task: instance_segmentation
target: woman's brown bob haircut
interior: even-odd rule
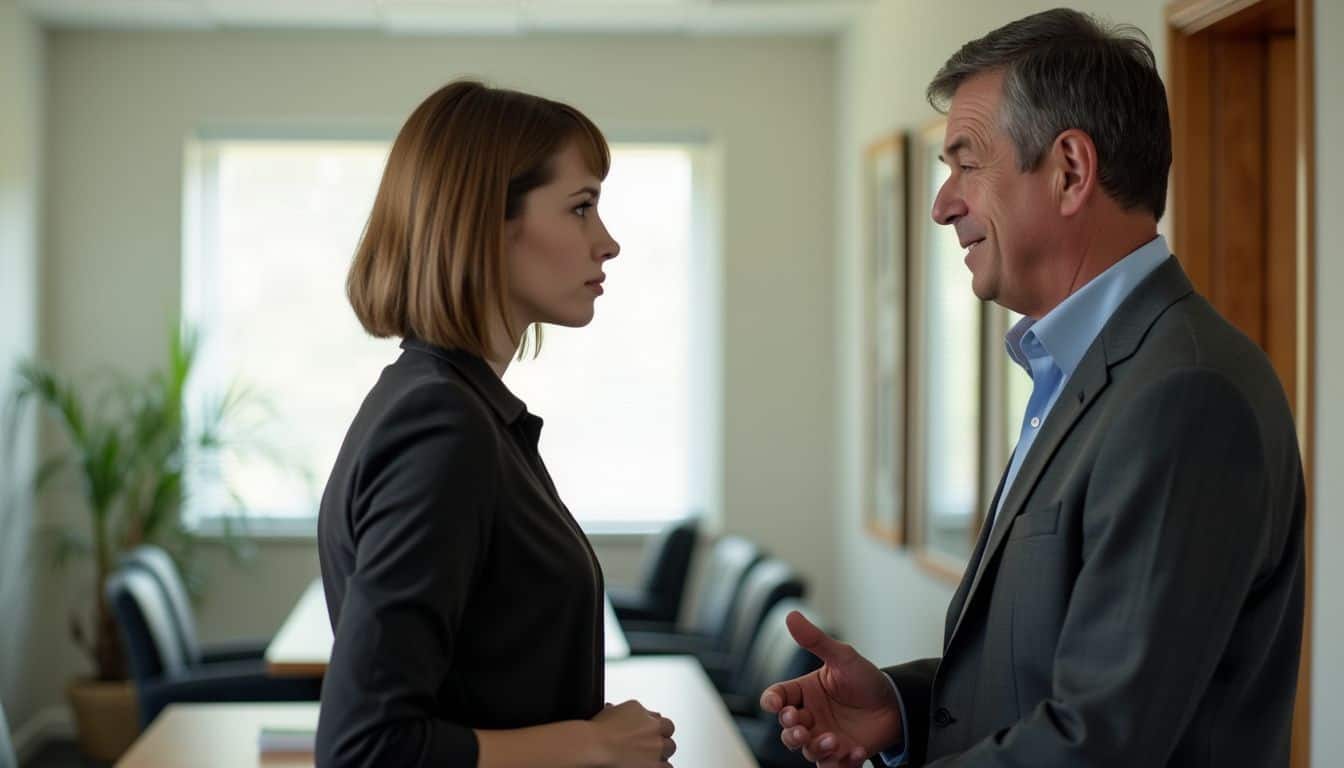
[[[367,332],[377,337],[410,337],[488,358],[491,312],[502,320],[510,341],[520,337],[507,310],[507,275],[503,244],[504,222],[521,214],[525,195],[552,180],[552,159],[572,141],[578,146],[591,173],[604,180],[610,165],[610,151],[602,132],[574,107],[524,93],[490,87],[475,81],[455,81],[436,91],[414,110],[394,141],[377,195],[347,279],[347,293],[355,313]]]

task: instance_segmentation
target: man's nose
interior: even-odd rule
[[[955,188],[953,181],[949,178],[940,187],[934,201],[931,213],[933,220],[941,225],[950,225],[967,213],[965,202]]]

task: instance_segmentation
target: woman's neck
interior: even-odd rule
[[[516,355],[521,341],[521,332],[516,339],[508,333],[502,318],[497,317],[490,325],[487,346],[486,362],[501,380]],[[515,324],[515,328],[527,329],[528,323]]]

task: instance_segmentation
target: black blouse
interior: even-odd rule
[[[385,369],[353,420],[325,489],[319,513],[318,542],[323,583],[334,634],[334,646],[322,689],[316,758],[320,766],[476,766],[479,749],[472,728],[506,729],[595,716],[603,706],[603,583],[600,567],[582,530],[560,500],[536,449],[542,424],[479,357],[408,339],[398,360]]]

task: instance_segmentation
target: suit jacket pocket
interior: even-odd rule
[[[1013,526],[1009,533],[1009,539],[1017,539],[1051,535],[1057,532],[1059,515],[1062,503],[1057,501],[1045,507],[1026,511],[1016,517],[1013,522]]]

